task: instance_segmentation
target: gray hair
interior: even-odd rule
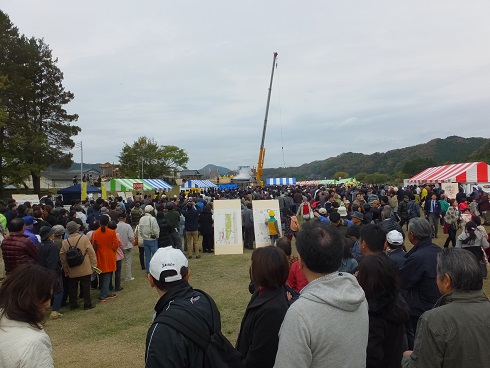
[[[452,286],[455,290],[467,292],[474,290],[481,290],[483,286],[483,280],[480,266],[475,256],[469,251],[459,248],[445,248],[437,255],[437,274],[440,280],[446,274],[450,277]]]
[[[384,220],[390,218],[392,210],[392,209],[389,205],[385,205],[382,210],[381,215],[382,220]]]
[[[428,238],[431,236],[432,230],[430,223],[425,219],[421,218],[414,218],[410,220],[408,227],[408,231],[412,233],[415,238],[420,240],[423,239]]]

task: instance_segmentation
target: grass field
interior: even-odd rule
[[[140,270],[136,247],[133,259],[133,276],[137,279],[123,283],[124,290],[118,293],[118,297],[105,303],[98,303],[95,309],[87,311],[80,310],[70,311],[65,308],[60,311],[65,314],[63,318],[47,322],[45,328],[51,339],[53,346],[53,354],[56,367],[74,367],[81,368],[98,366],[103,367],[140,367],[144,365],[144,356],[146,333],[152,319],[153,308],[158,298],[155,290],[149,287],[145,271]],[[246,249],[243,255],[216,256],[204,253],[201,259],[193,259],[189,260],[190,282],[193,287],[202,289],[209,293],[215,300],[221,313],[223,333],[234,343],[237,337],[241,320],[250,297],[248,290],[250,257],[252,251]],[[442,234],[434,242],[442,247],[446,237]],[[484,290],[488,296],[490,292],[490,281],[485,279]],[[91,291],[94,303],[97,296],[97,292]],[[405,244],[410,248],[411,244]]]

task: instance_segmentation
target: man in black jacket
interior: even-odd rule
[[[146,342],[145,368],[176,367],[193,367],[197,368],[204,367],[205,352],[195,343],[174,328],[164,323],[159,323],[158,319],[165,315],[178,316],[186,320],[197,315],[201,316],[201,321],[210,331],[209,324],[213,317],[211,306],[205,296],[192,288],[188,282],[189,277],[188,262],[182,251],[171,247],[157,249],[150,262],[148,278],[151,286],[155,288],[160,298],[155,307],[155,316],[154,321],[148,331]]]

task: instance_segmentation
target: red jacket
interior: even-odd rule
[[[298,260],[291,265],[288,278],[286,284],[298,292],[300,292],[308,283],[308,281],[299,267],[299,265]]]
[[[39,251],[29,238],[28,236],[23,234],[23,232],[10,232],[10,235],[4,239],[1,245],[2,253],[5,265],[5,269],[7,274],[13,271],[18,265],[28,263],[37,263],[39,256]]]

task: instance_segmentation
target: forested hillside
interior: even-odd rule
[[[444,139],[434,139],[424,144],[388,151],[384,153],[376,153],[368,155],[360,153],[347,152],[321,161],[316,161],[296,167],[278,168],[274,169],[270,168],[264,170],[264,177],[295,177],[299,180],[306,179],[333,179],[336,172],[344,172],[351,176],[355,176],[359,179],[368,174],[378,173],[387,178],[392,177],[402,178],[412,176],[429,166],[436,166],[451,163],[458,163],[474,161],[490,161],[490,139],[482,138],[464,138],[456,136],[451,136]]]

